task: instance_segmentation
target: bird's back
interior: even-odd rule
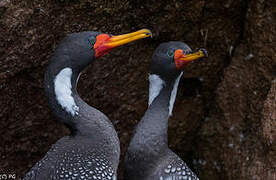
[[[179,157],[173,152],[169,149],[165,158],[160,161],[160,165],[156,168],[155,175],[155,177],[159,177],[159,179],[157,180],[197,180],[198,178],[180,157]]]
[[[182,159],[177,156],[174,152],[167,148],[163,152],[159,154],[158,159],[157,156],[151,156],[149,155],[147,160],[138,158],[134,156],[127,156],[125,161],[129,161],[133,164],[125,163],[129,166],[124,168],[126,168],[125,174],[126,180],[182,180],[195,180],[199,179],[197,177],[186,164]],[[141,167],[141,165],[143,166],[145,167]],[[148,162],[145,164],[143,163]],[[152,157],[151,159],[149,158]]]
[[[107,180],[116,179],[116,175],[118,160],[111,150],[110,151],[105,149],[103,144],[99,144],[99,141],[92,142],[89,144],[87,144],[88,137],[71,136],[67,136],[59,140],[58,142],[54,144],[41,161],[37,162],[34,166],[28,173],[24,179],[28,180],[37,179],[41,180],[58,179],[105,179]],[[101,147],[101,149],[95,148],[93,147]]]

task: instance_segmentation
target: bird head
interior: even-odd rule
[[[131,33],[120,35],[112,35],[104,33],[89,31],[69,34],[59,45],[56,50],[53,58],[56,60],[52,61],[60,65],[56,65],[57,69],[61,69],[65,67],[70,67],[76,71],[80,72],[94,60],[99,58],[105,55],[113,49],[117,47],[121,46],[134,41],[140,39],[152,36],[151,31],[147,29],[144,29]]]
[[[172,41],[172,42],[163,43],[158,46],[154,53],[152,57],[151,68],[151,74],[155,74],[159,76],[161,78],[166,81],[175,80],[188,64],[193,61],[200,58],[209,56],[206,50],[202,48],[195,51],[192,51],[190,47],[186,44],[181,42],[176,41]]]

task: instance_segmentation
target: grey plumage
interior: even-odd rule
[[[91,147],[86,145],[90,140],[89,138],[77,137],[64,137],[55,144],[50,149],[42,160],[37,163],[26,176],[25,179],[73,179],[107,179],[111,180],[112,178],[116,177],[116,172],[112,164],[113,163],[109,161],[109,157],[106,157],[106,152],[103,150],[91,150]],[[104,145],[103,143],[98,145]]]

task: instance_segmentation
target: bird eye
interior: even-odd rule
[[[91,36],[91,38],[90,36],[88,40],[91,45],[94,45],[96,41],[96,37],[95,36]]]
[[[167,54],[169,57],[173,57],[174,55],[174,51],[173,50],[169,50],[167,53]]]

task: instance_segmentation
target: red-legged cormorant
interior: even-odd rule
[[[173,151],[168,148],[168,141],[167,137],[168,125],[168,119],[172,112],[173,106],[175,100],[179,81],[183,73],[182,70],[188,63],[196,59],[207,56],[207,52],[204,48],[193,52],[187,44],[180,42],[167,42],[158,46],[153,55],[150,70],[150,74],[149,79],[150,83],[149,90],[149,106],[142,119],[137,126],[133,134],[125,159],[125,171],[124,175],[126,180],[187,180],[198,179],[196,175],[191,171],[184,161],[179,158]]]
[[[78,94],[77,89],[77,84],[79,76],[82,70],[90,64],[96,59],[106,54],[112,49],[118,46],[143,38],[151,36],[151,31],[145,29],[132,33],[117,36],[96,32],[83,32],[70,34],[59,44],[46,70],[45,75],[44,84],[47,98],[52,109],[58,120],[64,123],[71,130],[71,135],[64,137],[56,142],[47,153],[44,158],[35,164],[27,174],[24,179],[48,180],[63,179],[72,180],[76,179],[113,180],[117,179],[117,169],[119,161],[120,151],[118,136],[110,120],[101,112],[85,103]]]

